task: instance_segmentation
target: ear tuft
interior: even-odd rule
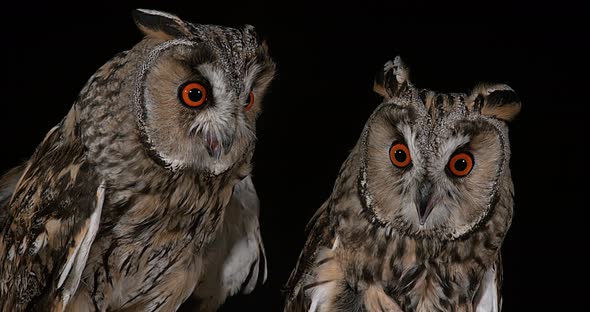
[[[260,42],[260,37],[256,30],[254,26],[247,24],[243,26],[243,32],[245,35],[245,37],[252,38],[256,42]]]
[[[158,39],[168,40],[176,38],[191,36],[190,35],[188,24],[176,16],[168,13],[154,10],[140,9],[135,9],[132,14],[135,23],[139,29],[143,32],[145,36]]]
[[[521,102],[515,91],[507,85],[482,85],[475,87],[470,97],[471,101],[470,105],[474,111],[478,111],[483,115],[497,118],[506,121],[511,121],[517,116],[521,108]]]
[[[377,74],[374,85],[373,90],[383,97],[388,99],[397,97],[412,86],[409,80],[409,71],[403,62],[400,56],[396,56],[393,61],[389,61],[384,65],[384,69]]]

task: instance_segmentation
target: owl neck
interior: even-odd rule
[[[119,169],[103,168],[107,182],[113,189],[129,191],[140,194],[153,194],[167,199],[172,209],[179,209],[183,211],[198,209],[196,203],[206,206],[213,201],[227,202],[234,185],[238,183],[240,179],[248,175],[250,171],[250,163],[238,163],[220,175],[213,175],[207,172],[202,172],[194,170],[184,170],[172,171],[157,164],[143,152],[137,151],[137,157],[132,161],[121,161]]]
[[[108,189],[103,215],[105,224],[125,224],[124,232],[118,235],[133,238],[144,237],[148,240],[159,237],[184,234],[183,239],[192,242],[197,250],[209,241],[223,220],[225,208],[228,204],[232,195],[234,186],[239,180],[239,170],[231,170],[219,176],[204,175],[194,172],[172,172],[161,167],[157,167],[151,160],[143,158],[136,161],[124,171],[111,175],[107,181]]]

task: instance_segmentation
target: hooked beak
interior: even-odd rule
[[[419,218],[420,225],[424,225],[433,208],[437,203],[438,199],[432,196],[433,188],[433,184],[429,181],[425,181],[420,188],[417,196],[416,205]]]
[[[210,157],[214,158],[216,160],[220,160],[221,156],[227,154],[233,144],[234,138],[234,133],[227,135],[218,135],[212,131],[207,131],[204,135],[206,143],[206,148],[208,153]]]

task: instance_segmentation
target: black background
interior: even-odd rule
[[[53,4],[22,1],[2,10],[2,47],[0,126],[2,140],[0,170],[4,171],[30,156],[47,131],[66,114],[82,86],[94,71],[117,52],[130,48],[142,38],[129,16],[134,7],[158,9],[174,13],[189,21],[239,27],[251,23],[269,43],[271,54],[278,65],[278,75],[265,101],[264,112],[259,120],[254,175],[262,205],[260,218],[269,262],[269,280],[251,295],[230,299],[222,311],[259,310],[280,311],[283,300],[281,291],[304,243],[304,226],[314,212],[329,195],[340,165],[356,142],[364,123],[379,101],[371,90],[374,75],[386,61],[400,53],[411,68],[411,79],[416,85],[442,91],[467,92],[479,81],[507,83],[518,92],[523,102],[522,112],[511,126],[513,180],[516,188],[515,218],[503,248],[505,274],[504,311],[571,310],[587,301],[586,208],[588,165],[583,149],[588,147],[587,106],[587,75],[581,62],[587,55],[585,45],[589,37],[583,26],[583,9],[562,1],[548,5],[533,3],[510,4],[494,1],[448,5],[444,0],[440,4],[393,2],[324,3],[318,0],[309,2],[209,2],[189,0],[133,3],[125,1],[96,4]]]

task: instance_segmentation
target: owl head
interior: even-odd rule
[[[266,45],[260,42],[252,26],[237,29],[211,25],[192,24],[168,13],[149,10],[136,10],[133,15],[136,24],[145,35],[145,39],[133,49],[143,53],[136,78],[133,97],[141,139],[154,160],[159,164],[171,170],[192,170],[217,175],[226,171],[238,162],[251,157],[255,142],[255,121],[261,109],[261,100],[274,75],[275,66],[268,54]]]
[[[457,239],[471,232],[484,222],[493,210],[500,197],[511,196],[512,183],[508,166],[510,151],[507,123],[517,115],[520,109],[520,102],[514,91],[506,85],[480,85],[469,94],[443,94],[415,88],[408,78],[408,70],[398,56],[393,62],[388,62],[376,80],[374,90],[383,97],[383,102],[374,112],[366,124],[360,142],[360,172],[359,185],[364,204],[372,219],[391,229],[412,237],[452,240]]]

